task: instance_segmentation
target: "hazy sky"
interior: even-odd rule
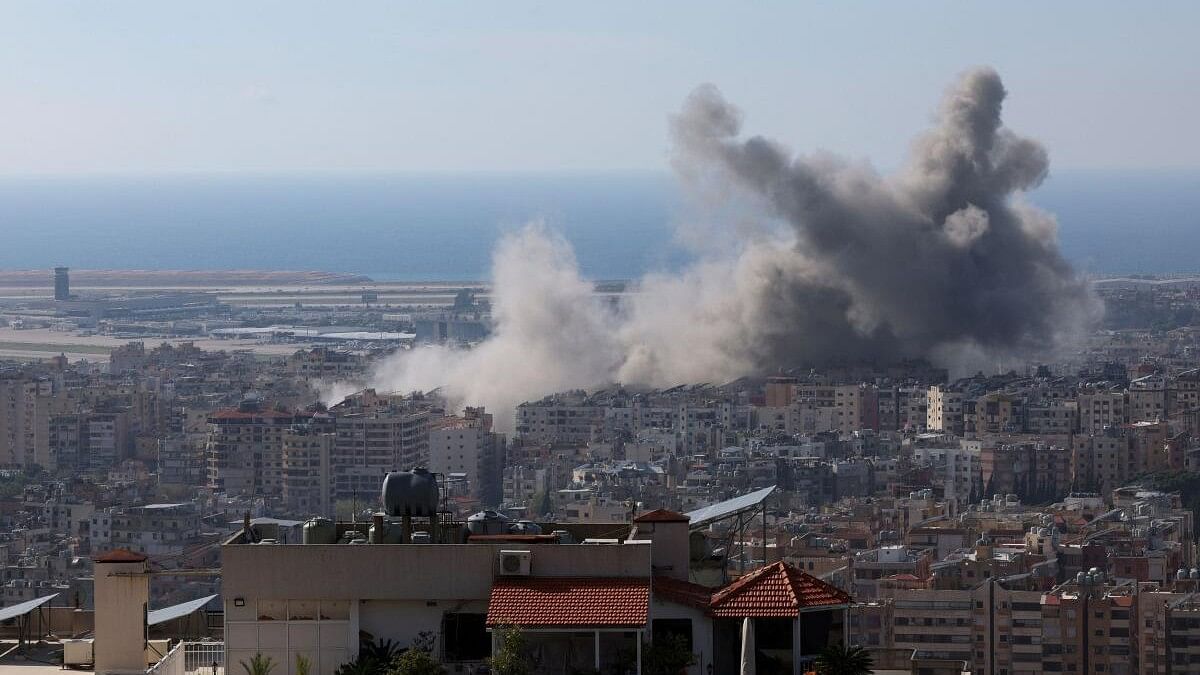
[[[747,129],[778,137],[798,149],[822,148],[895,166],[952,76],[971,65],[993,64],[1010,90],[1007,123],[1047,144],[1056,168],[1168,168],[1200,165],[1200,39],[1200,2],[882,2],[878,3],[528,2],[151,2],[0,1],[0,173],[195,170],[295,170],[318,169],[455,170],[664,169],[667,117],[698,82],[714,82],[747,113]]]

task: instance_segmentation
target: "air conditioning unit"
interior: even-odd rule
[[[499,556],[499,560],[500,574],[508,576],[528,576],[531,572],[531,551],[500,551]]]
[[[79,666],[90,665],[94,663],[93,652],[93,639],[65,639],[61,641],[64,649],[63,656],[63,666]]]

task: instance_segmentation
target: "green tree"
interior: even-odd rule
[[[408,650],[393,659],[391,667],[388,671],[388,675],[444,675],[446,671],[432,654],[437,637],[435,633],[428,631],[422,631],[413,640]]]
[[[499,633],[498,644],[496,653],[488,662],[495,675],[529,675],[533,672],[532,665],[525,653],[525,637],[516,626],[496,628]]]
[[[269,675],[277,665],[270,656],[264,656],[261,652],[254,655],[249,662],[242,661],[241,665],[248,675]]]
[[[385,675],[393,665],[399,653],[399,645],[391,640],[377,641],[364,637],[360,642],[359,654],[355,660],[343,664],[336,669],[335,675]]]
[[[296,654],[296,664],[295,671],[296,675],[310,675],[312,662],[310,658],[302,654]]]
[[[686,668],[696,663],[696,657],[688,648],[686,636],[677,634],[664,634],[655,637],[652,642],[643,652],[643,672],[647,675],[677,675]]]
[[[818,675],[870,675],[873,667],[873,659],[865,649],[860,646],[829,645],[819,654],[815,664],[815,669]]]
[[[428,652],[415,648],[410,648],[394,660],[392,667],[388,671],[388,675],[443,675],[447,672],[436,659]]]

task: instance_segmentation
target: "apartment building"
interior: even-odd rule
[[[599,429],[603,428],[605,421],[605,408],[601,406],[549,399],[537,402],[525,403],[519,405],[516,414],[516,434],[523,442],[536,444],[545,443],[584,445],[590,441]]]
[[[362,356],[349,352],[323,347],[316,347],[298,351],[286,360],[287,373],[302,379],[331,381],[348,380],[363,374],[365,367],[365,360]]]
[[[1127,393],[1128,397],[1128,417],[1130,422],[1145,421],[1150,422],[1167,419],[1169,412],[1169,400],[1174,397],[1168,396],[1168,381],[1165,375],[1156,373],[1138,378],[1130,382]]]
[[[334,448],[331,460],[333,488],[334,500],[362,500],[377,493],[382,476],[389,471],[429,466],[429,426],[431,415],[427,408],[420,406],[396,405],[343,414],[336,407],[330,411],[336,415]]]
[[[992,393],[979,398],[975,402],[973,419],[969,422],[970,430],[977,434],[1015,432],[1021,431],[1023,427],[1023,411],[1021,401],[1015,397],[1001,393]]]
[[[950,389],[940,385],[930,386],[928,393],[926,429],[931,432],[943,432],[961,435],[964,430],[964,396],[963,392]]]
[[[1137,456],[1130,436],[1115,428],[1109,428],[1104,433],[1075,436],[1072,457],[1072,473],[1077,489],[1094,491],[1106,494],[1126,483],[1131,478],[1141,473],[1141,462]]]
[[[335,516],[335,500],[333,494],[332,466],[336,437],[334,420],[327,415],[315,415],[290,427],[283,433],[282,446],[282,505],[288,514],[298,517],[318,515],[330,517]]]
[[[160,503],[141,506],[109,509],[103,512],[95,512],[91,518],[92,544],[94,548],[121,548],[153,556],[167,556],[183,554],[185,548],[198,542],[200,537],[200,514],[194,505],[185,503]]]
[[[1080,424],[1079,417],[1078,402],[1073,400],[1053,399],[1038,401],[1024,405],[1024,432],[1031,434],[1054,435],[1064,435],[1075,433]]]
[[[1042,609],[1043,657],[1042,670],[1052,672],[1109,673],[1113,675],[1130,675],[1140,672],[1137,660],[1136,639],[1136,596],[1133,588],[1116,586],[1093,577],[1091,581],[1066,583],[1044,596]]]
[[[245,400],[238,408],[217,410],[208,416],[209,432],[206,447],[209,489],[231,495],[267,497],[278,496],[282,488],[282,450],[284,433],[297,421],[294,413],[266,408],[258,399]]]
[[[961,508],[971,502],[976,501],[983,495],[985,482],[981,463],[982,457],[981,453],[974,445],[965,442],[959,447],[946,447],[938,448],[916,447],[911,450],[911,461],[916,465],[930,467],[935,477],[935,482],[940,483],[943,489],[943,498]]]
[[[49,409],[47,403],[53,392],[52,383],[47,379],[35,377],[17,371],[9,373],[0,373],[0,466],[13,468],[37,465],[47,467],[50,462],[48,435]]]
[[[1097,391],[1093,392],[1080,393],[1077,398],[1077,406],[1079,418],[1079,429],[1082,434],[1102,434],[1107,427],[1118,427],[1128,423],[1129,417],[1127,411],[1127,394],[1123,391]]]
[[[942,591],[909,590],[896,592],[892,599],[892,612],[891,647],[911,652],[914,661],[927,660],[960,662],[967,665],[972,662],[973,607],[974,603],[971,591]]]
[[[469,482],[471,494],[485,505],[494,506],[501,501],[501,479],[504,463],[505,436],[492,431],[492,416],[480,407],[467,407],[462,416],[448,416],[430,421],[429,436],[429,469],[435,473],[448,474],[455,473],[464,474]]]
[[[981,453],[982,482],[984,487],[984,494],[1014,494],[1026,502],[1047,502],[1064,497],[1072,490],[1072,452],[1070,448],[1039,442],[1026,442],[999,444],[992,441],[984,444]]]
[[[198,485],[204,485],[206,478],[206,466],[204,448],[204,443],[184,434],[172,434],[160,438],[157,443],[157,464],[159,485],[164,489],[182,491]]]

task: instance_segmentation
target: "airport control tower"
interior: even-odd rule
[[[65,301],[70,299],[70,292],[69,271],[69,267],[56,267],[54,270],[54,299],[57,301]]]

